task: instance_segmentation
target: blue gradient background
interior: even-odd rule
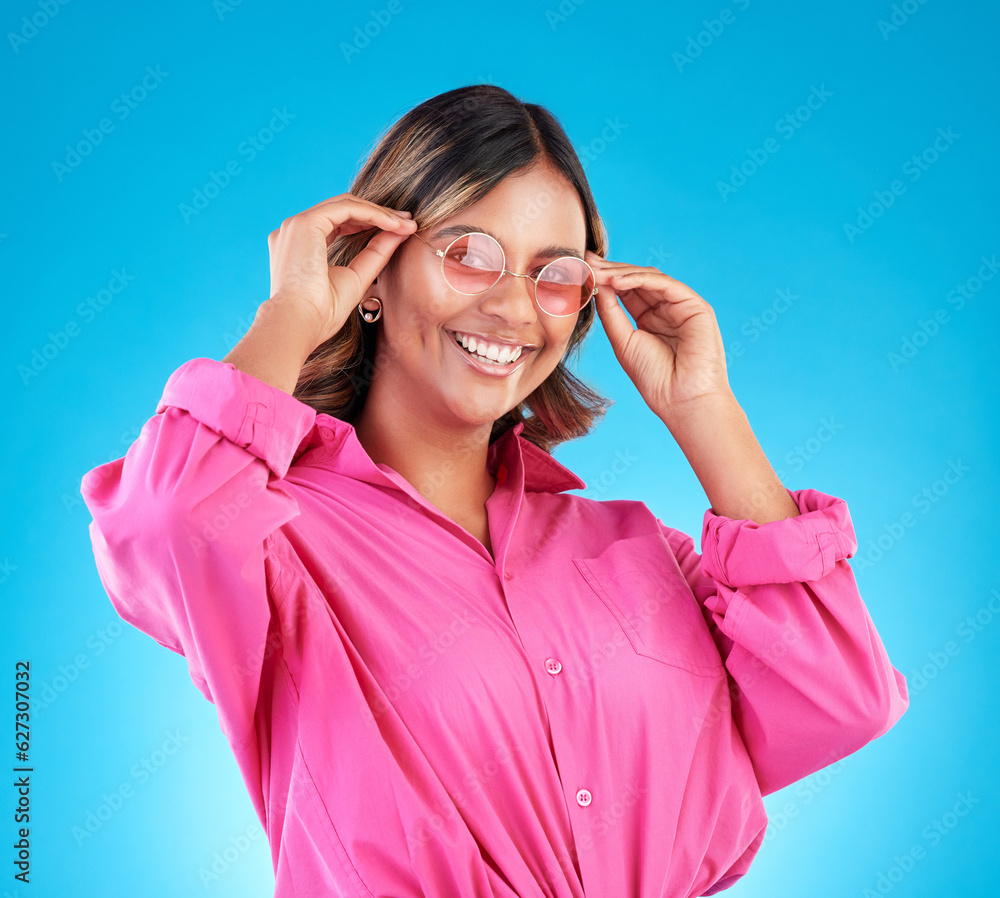
[[[67,2],[48,23],[39,3],[16,0],[2,14],[3,147],[0,255],[4,286],[5,532],[0,547],[8,721],[13,721],[14,662],[30,658],[33,674],[32,885],[17,885],[4,848],[4,895],[269,896],[274,882],[267,846],[214,712],[188,678],[186,661],[118,620],[97,576],[78,484],[86,471],[124,453],[154,409],[170,372],[192,357],[223,358],[269,293],[267,234],[285,218],[344,190],[379,133],[407,109],[448,88],[489,80],[554,111],[580,151],[611,238],[610,259],[662,268],[713,304],[730,356],[730,381],[769,457],[789,488],[813,487],[847,499],[862,548],[851,563],[891,660],[908,677],[912,707],[892,730],[848,759],[765,799],[772,820],[766,842],[748,875],[726,894],[737,896],[989,895],[998,836],[996,661],[1000,616],[993,510],[997,507],[997,279],[972,292],[981,259],[999,253],[996,6],[908,0],[885,35],[877,23],[895,15],[891,2],[798,5],[716,1],[681,5],[586,3],[435,6],[401,0],[369,44],[346,58],[343,49],[387,2],[126,4]],[[683,455],[618,365],[597,321],[577,372],[617,402],[592,436],[556,450],[597,498],[642,498],[663,521],[699,537],[706,499]],[[187,224],[179,208],[232,159],[241,171]],[[717,186],[770,138],[778,150],[725,199]],[[134,792],[82,845],[72,835],[125,782]],[[68,173],[53,167],[106,116],[115,128]],[[897,179],[906,189],[853,240],[844,229]],[[118,269],[135,278],[99,313],[80,315],[77,306],[105,286]],[[238,147],[269,124],[274,107],[294,117],[252,160]],[[20,372],[69,321],[79,330],[27,383]],[[949,319],[895,370],[890,359],[941,308]],[[939,129],[959,136],[914,181],[903,166],[932,146]],[[166,75],[124,119],[116,98],[140,84],[149,67]],[[249,829],[257,834],[207,886],[199,874]],[[171,732],[185,739],[174,755],[154,755]],[[967,816],[948,817],[961,793],[976,801]],[[804,106],[814,87],[829,95],[813,112]],[[970,296],[962,309],[947,298],[961,284]],[[11,846],[15,825],[5,812],[1,840]],[[704,30],[699,56],[677,62]],[[137,763],[166,757],[142,780]],[[916,845],[923,851],[905,873],[900,863]],[[778,312],[778,290],[797,298]],[[913,527],[892,527],[909,511]]]

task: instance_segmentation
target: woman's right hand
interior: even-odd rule
[[[322,202],[286,220],[268,236],[271,278],[270,302],[297,305],[315,314],[318,329],[315,346],[319,346],[339,331],[398,246],[417,229],[410,213],[389,209],[349,193],[345,193]],[[371,229],[380,228],[360,253],[346,266],[330,266],[327,260],[328,247],[336,237]]]

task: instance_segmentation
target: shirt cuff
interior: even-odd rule
[[[279,389],[263,382],[228,363],[206,358],[195,358],[184,363],[170,375],[156,408],[157,415],[169,406],[185,410],[200,422],[233,443],[262,459],[280,479],[285,476],[302,442],[312,430],[317,412],[310,406]]]
[[[788,491],[801,513],[797,516],[760,524],[750,520],[735,520],[706,510],[702,531],[702,558],[704,571],[716,581],[735,588],[756,585],[816,581],[830,573],[838,561],[852,557],[858,546],[846,501],[812,489]]]

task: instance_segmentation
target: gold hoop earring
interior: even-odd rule
[[[381,317],[382,311],[382,302],[376,297],[371,297],[371,299],[378,303],[378,309],[374,312],[364,309],[360,303],[358,306],[358,312],[366,323],[374,323]]]

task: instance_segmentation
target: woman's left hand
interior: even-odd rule
[[[598,295],[596,299],[597,312],[617,358],[651,410],[667,423],[672,415],[698,400],[732,396],[727,376],[724,345],[712,306],[690,288],[655,268],[608,261],[588,250],[585,258],[597,275]],[[616,292],[636,325],[636,329],[617,302]]]

